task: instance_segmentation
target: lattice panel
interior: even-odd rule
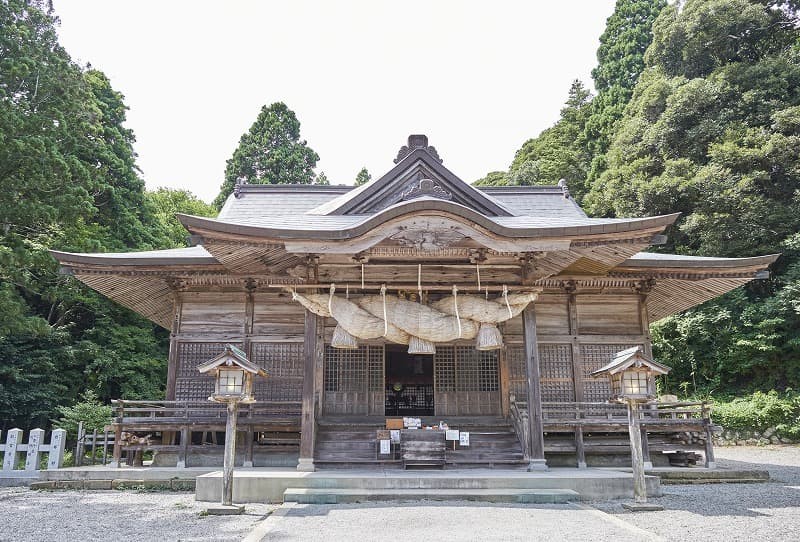
[[[256,378],[254,386],[255,397],[257,401],[302,401],[302,395],[304,368],[304,348],[302,343],[265,343],[257,342],[251,344],[251,361],[267,371],[269,376],[265,378]]]
[[[197,366],[208,361],[223,352],[227,343],[223,342],[180,342],[178,346],[177,367],[175,395],[176,400],[195,400],[202,401],[207,400],[214,390],[214,378],[208,375],[200,374],[197,370]],[[231,343],[240,348],[241,343]]]
[[[580,346],[583,360],[582,365],[584,389],[584,401],[589,402],[604,402],[608,400],[611,395],[611,390],[607,377],[598,378],[590,377],[590,373],[609,363],[616,353],[636,345],[616,344],[585,344]]]
[[[509,346],[506,353],[509,370],[509,392],[514,395],[518,401],[527,401],[527,371],[524,347],[513,347]]]
[[[458,392],[475,391],[497,391],[499,387],[498,378],[498,356],[496,351],[478,351],[473,346],[437,347],[434,363],[437,391],[454,391]]]
[[[365,392],[367,388],[368,362],[368,346],[362,346],[352,350],[338,349],[326,346],[325,353],[324,376],[324,390],[330,392]]]
[[[572,358],[572,347],[568,344],[544,344],[539,346],[540,364],[540,382],[542,402],[569,402],[575,400]]]
[[[385,387],[384,364],[384,350],[383,346],[367,346],[368,350],[369,390],[373,392],[383,392]]]
[[[447,392],[456,390],[455,348],[451,347],[443,347],[439,346],[436,350],[434,357],[434,366],[435,386],[436,392]]]

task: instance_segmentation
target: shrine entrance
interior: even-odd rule
[[[385,388],[385,415],[390,416],[434,416],[434,355],[409,354],[405,346],[390,345],[386,347]]]

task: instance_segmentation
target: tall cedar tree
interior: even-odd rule
[[[253,184],[311,184],[314,180],[314,168],[320,157],[300,137],[300,124],[295,115],[284,103],[278,102],[268,106],[263,106],[256,120],[247,132],[240,139],[238,148],[227,162],[224,181],[214,204],[219,209],[233,191],[237,181]]]
[[[653,42],[645,55],[646,68],[638,81],[607,156],[608,166],[586,198],[593,213],[610,216],[651,215],[682,211],[681,221],[669,234],[670,244],[664,249],[680,253],[735,257],[784,251],[771,282],[757,282],[694,310],[659,322],[654,328],[656,350],[664,362],[674,365],[673,380],[698,383],[701,388],[719,391],[800,386],[800,313],[800,210],[800,23],[796,3],[743,0],[687,0],[684,4],[666,6],[655,21]]]
[[[600,45],[597,52],[598,65],[593,69],[592,74],[597,95],[592,101],[591,113],[586,123],[584,138],[592,157],[592,163],[589,175],[589,185],[606,168],[605,155],[613,137],[615,128],[633,94],[633,89],[644,67],[644,55],[652,40],[652,26],[657,16],[666,4],[666,0],[617,0],[614,12],[607,20],[605,30],[600,38]]]
[[[47,252],[48,248],[78,251],[99,251],[158,248],[164,241],[150,206],[144,198],[143,184],[136,169],[132,133],[124,127],[126,106],[103,73],[76,65],[58,42],[55,26],[57,21],[47,1],[8,0],[0,3],[0,135],[0,361],[0,430],[16,424],[26,428],[47,423],[56,413],[56,406],[73,404],[86,389],[92,389],[105,401],[112,397],[160,397],[165,374],[166,333],[155,331],[154,325],[68,278],[58,275],[56,263]]]

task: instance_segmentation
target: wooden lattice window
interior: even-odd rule
[[[198,373],[197,366],[208,361],[225,350],[226,342],[179,342],[178,347],[178,357],[175,391],[175,400],[204,401],[214,392],[214,380],[211,375]],[[236,347],[241,347],[241,343],[233,343]]]
[[[497,391],[499,386],[498,379],[498,357],[496,351],[479,351],[470,346],[438,347],[434,359],[436,390],[440,392],[451,391],[461,392],[472,391]]]
[[[384,350],[382,346],[368,346],[369,390],[373,392],[383,392],[385,385],[384,362]]]
[[[616,353],[636,345],[626,344],[581,344],[584,397],[585,402],[607,402],[611,395],[611,391],[608,378],[604,377],[597,378],[590,376],[590,373],[609,363]]]
[[[543,344],[539,346],[540,362],[540,381],[542,402],[570,402],[575,400],[572,358],[572,348],[570,344]]]
[[[361,346],[356,349],[337,349],[326,345],[325,352],[324,377],[324,390],[330,392],[357,392],[366,391],[368,370],[368,346]]]
[[[264,378],[257,378],[254,385],[255,397],[257,401],[301,401],[303,384],[304,368],[304,348],[302,343],[268,343],[256,342],[251,344],[251,361],[266,371],[269,377]]]

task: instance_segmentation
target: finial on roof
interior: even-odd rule
[[[569,199],[570,195],[566,180],[566,179],[563,178],[558,181],[558,186],[560,187],[565,198]]]
[[[422,134],[413,134],[408,137],[407,145],[404,145],[399,151],[393,163],[398,163],[416,149],[422,149],[426,151],[434,158],[441,163],[443,161],[439,156],[434,146],[428,146],[428,139],[426,135]]]
[[[240,178],[236,180],[233,193],[235,198],[239,198],[241,195],[241,190],[243,185],[250,184],[244,178]]]

